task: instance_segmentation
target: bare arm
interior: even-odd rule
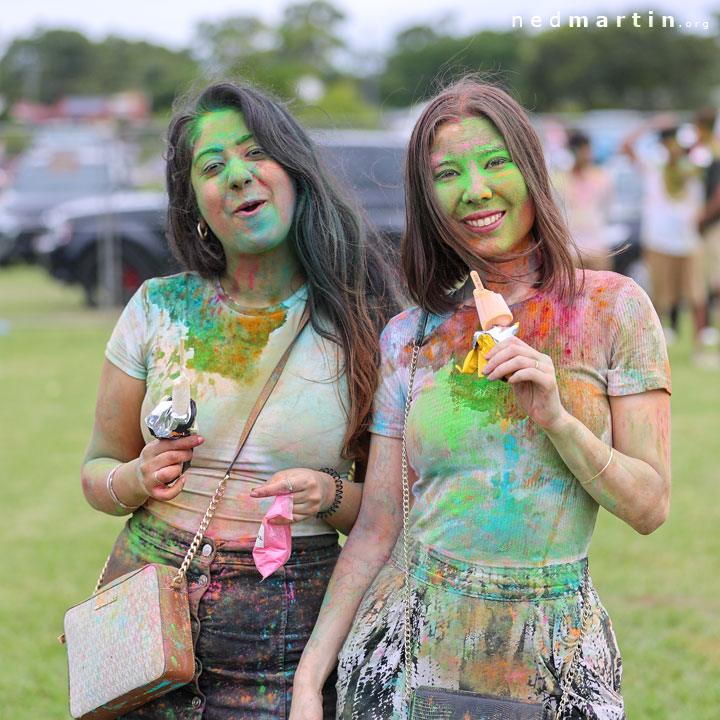
[[[670,406],[668,393],[664,390],[654,390],[637,394],[610,398],[614,448],[612,461],[605,467],[610,456],[610,447],[596,436],[579,420],[566,411],[560,402],[554,365],[550,357],[540,353],[515,336],[487,352],[488,364],[483,370],[491,381],[508,374],[519,405],[546,433],[571,472],[600,504],[642,534],[649,534],[666,520],[669,508],[670,484]]]
[[[128,514],[130,510],[117,506],[110,496],[107,487],[107,478],[110,471],[121,463],[114,475],[113,488],[119,500],[127,506],[140,506],[151,496],[161,500],[171,499],[181,491],[184,481],[183,477],[171,488],[165,487],[181,473],[181,463],[192,458],[192,449],[204,440],[196,436],[171,440],[156,440],[146,446],[140,428],[141,406],[146,390],[144,381],[129,376],[106,359],[101,374],[92,435],[82,465],[83,492],[90,505],[103,512],[114,515]]]
[[[610,447],[598,438],[581,422],[567,413],[556,427],[546,432],[571,472],[579,479],[584,488],[600,504],[642,534],[648,534],[658,528],[667,518],[669,510],[670,488],[670,405],[668,393],[664,390],[654,390],[634,395],[611,397],[610,401],[613,429],[613,459],[604,472],[590,482],[583,482],[596,474],[608,461]]]
[[[646,133],[659,131],[665,128],[671,127],[677,124],[677,118],[671,113],[662,113],[643,122],[628,134],[624,138],[621,143],[621,152],[626,155],[634,162],[639,162],[639,158],[636,153],[634,147],[637,141]]]
[[[304,651],[295,675],[293,703],[291,713],[291,720],[309,720],[316,717],[322,718],[321,688],[337,661],[337,656],[351,627],[356,611],[365,593],[391,554],[402,526],[401,440],[373,435],[362,503],[357,520],[340,556],[328,587],[317,623]]]

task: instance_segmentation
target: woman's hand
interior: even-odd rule
[[[182,491],[185,481],[185,477],[181,476],[183,463],[192,459],[193,449],[204,442],[204,438],[196,435],[171,439],[157,439],[147,444],[141,452],[136,465],[136,474],[140,484],[151,498],[161,501],[167,501],[173,499]]]
[[[270,520],[270,524],[289,524],[299,522],[314,516],[318,512],[328,508],[332,503],[335,496],[335,483],[332,477],[324,473],[304,468],[295,468],[281,471],[272,476],[264,485],[251,490],[250,496],[254,498],[268,497],[291,493],[293,497],[293,517],[292,521],[281,518]]]
[[[289,720],[322,720],[323,716],[323,712],[322,695],[320,691],[314,690],[305,683],[295,683],[293,687],[292,701]]]
[[[509,375],[508,382],[513,386],[517,403],[538,426],[547,431],[555,429],[567,419],[568,414],[561,404],[554,365],[550,357],[536,350],[516,336],[499,343],[486,354],[487,364],[482,371],[490,382]]]

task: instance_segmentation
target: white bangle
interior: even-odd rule
[[[580,481],[582,485],[586,485],[594,480],[604,473],[609,466],[613,458],[614,448],[610,446],[610,453],[609,457],[607,461],[600,471],[598,472],[589,479],[585,481]]]
[[[112,486],[112,483],[116,470],[126,463],[120,463],[112,468],[108,474],[106,483],[108,492],[112,500],[116,505],[125,509],[132,510],[134,511],[140,507],[139,505],[131,506],[125,504],[119,500]]]

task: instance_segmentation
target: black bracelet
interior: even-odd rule
[[[335,483],[335,496],[331,505],[327,510],[316,513],[316,517],[320,519],[325,519],[334,513],[340,506],[343,495],[343,483],[341,478],[337,471],[331,468],[323,468],[318,471],[333,476]]]

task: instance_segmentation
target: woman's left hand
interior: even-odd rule
[[[317,512],[330,506],[335,496],[335,483],[332,477],[320,472],[304,468],[295,468],[278,472],[274,475],[263,485],[251,490],[250,496],[254,498],[261,498],[293,493],[293,517],[292,521],[281,518],[270,520],[270,524],[289,524],[299,522],[314,516]]]
[[[488,362],[482,371],[490,382],[509,375],[508,382],[513,386],[517,403],[535,423],[545,430],[553,430],[568,416],[560,401],[554,364],[550,357],[536,350],[520,339],[514,336],[493,347],[486,355]]]

